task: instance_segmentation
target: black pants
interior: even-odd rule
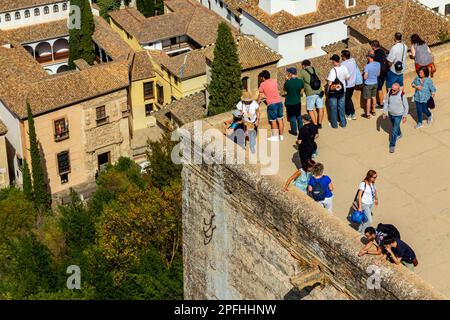
[[[354,104],[353,103],[352,98],[355,88],[356,87],[351,87],[353,88],[348,88],[346,89],[345,98],[345,114],[348,116],[354,114],[355,112]]]

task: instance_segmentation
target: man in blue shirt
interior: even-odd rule
[[[381,71],[381,67],[380,63],[375,61],[375,55],[373,51],[370,51],[368,55],[368,64],[365,66],[364,71],[363,80],[364,78],[363,98],[366,99],[366,104],[365,117],[369,119],[371,115],[376,116],[375,108],[376,110],[376,99],[378,88],[378,78]]]
[[[390,254],[390,256],[394,263],[398,264],[402,263],[405,266],[412,271],[414,271],[414,267],[417,265],[417,261],[416,256],[414,252],[408,244],[399,239],[388,239],[384,241],[384,245],[386,252]]]

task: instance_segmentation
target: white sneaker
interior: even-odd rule
[[[433,121],[433,117],[432,114],[429,118],[428,116],[428,124],[431,124]]]
[[[416,124],[415,128],[418,129],[419,129],[423,127],[423,124],[421,123],[417,123],[419,124]]]
[[[279,140],[278,136],[272,136],[266,139],[269,141],[275,142],[279,141]]]
[[[279,140],[282,141],[284,140],[284,136],[283,135],[279,135]]]

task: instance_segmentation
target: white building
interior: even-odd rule
[[[279,67],[325,54],[322,47],[348,38],[348,29],[344,22],[349,18],[366,12],[371,5],[383,6],[389,4],[395,4],[399,0],[257,0],[198,0],[204,5],[217,13],[232,24],[240,28],[243,33],[255,36],[269,47],[283,56],[279,63]],[[443,14],[450,14],[450,0],[419,0],[424,4]]]

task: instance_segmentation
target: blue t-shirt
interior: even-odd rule
[[[378,83],[378,76],[380,75],[381,67],[380,63],[378,62],[372,62],[368,64],[367,64],[364,69],[364,73],[368,73],[368,77],[365,81],[364,83],[367,85],[373,85]]]
[[[327,198],[331,198],[333,195],[330,189],[329,190],[329,185],[331,182],[331,178],[325,175],[317,179],[312,176],[309,180],[308,185],[308,186],[312,186],[318,181],[320,182],[326,191],[325,197]]]

